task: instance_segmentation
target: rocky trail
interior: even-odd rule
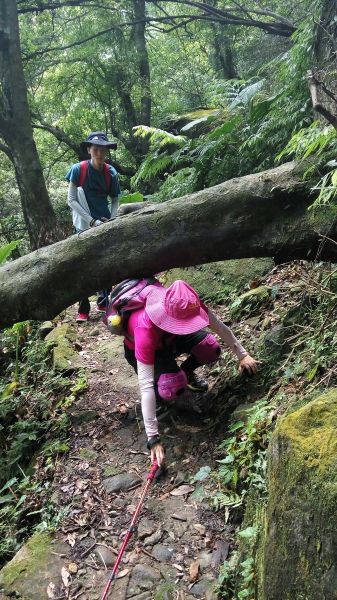
[[[95,600],[100,598],[106,582],[142,491],[150,465],[141,415],[137,378],[123,357],[122,338],[113,338],[105,329],[98,316],[92,312],[91,320],[78,328],[76,344],[88,378],[88,389],[72,408],[72,428],[69,454],[62,456],[54,478],[52,500],[61,509],[70,505],[44,557],[42,568],[30,569],[22,562],[22,575],[10,588],[21,598],[36,600],[41,598]],[[128,545],[109,596],[114,599],[157,600],[204,598],[210,600],[217,597],[214,587],[219,565],[227,556],[230,543],[230,526],[226,526],[221,517],[209,509],[207,476],[214,462],[215,441],[210,414],[203,411],[203,405],[210,405],[213,396],[211,390],[207,396],[186,398],[177,406],[158,406],[158,417],[167,448],[168,475],[153,484],[145,501],[137,529]],[[64,321],[73,322],[73,314],[69,309]],[[20,554],[24,549],[13,559],[20,562]]]

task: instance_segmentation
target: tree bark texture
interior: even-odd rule
[[[308,82],[314,109],[321,116],[320,120],[324,122],[325,119],[337,129],[337,85],[335,73],[335,67],[337,47],[337,5],[335,0],[323,0],[321,10],[321,15],[315,26],[316,28],[313,50],[314,54],[313,68],[308,77]]]
[[[218,24],[212,23],[211,26],[211,30],[213,34],[211,39],[211,43],[214,49],[213,62],[216,70],[222,78],[226,80],[238,78],[238,74],[235,66],[230,37],[226,33],[226,26],[220,28]]]
[[[129,277],[148,275],[179,266],[188,266],[222,260],[253,257],[273,257],[279,262],[295,259],[327,259],[337,262],[337,245],[329,242],[321,245],[319,228],[332,239],[336,233],[328,217],[325,222],[320,214],[319,225],[307,209],[313,200],[310,196],[311,184],[302,179],[304,164],[288,163],[271,170],[235,179],[205,190],[160,204],[152,204],[142,209],[48,247],[42,248],[19,259],[5,264],[0,270],[0,327],[21,320],[51,318],[80,298]]]
[[[21,198],[22,209],[29,236],[32,249],[36,248],[56,240],[56,218],[47,191],[39,158],[34,140],[27,97],[27,91],[21,58],[19,29],[16,0],[2,0],[0,4],[0,72],[1,86],[0,109],[0,134],[5,141],[12,157]]]

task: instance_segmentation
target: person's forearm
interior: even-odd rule
[[[137,366],[138,378],[141,396],[141,404],[144,423],[146,433],[148,440],[154,436],[158,435],[158,424],[156,416],[156,400],[154,386],[154,365],[147,365],[137,361]]]
[[[209,326],[221,339],[232,351],[238,358],[240,360],[249,354],[248,353],[235,336],[231,329],[227,326],[220,320],[217,317],[211,310],[208,310],[209,322]]]
[[[119,198],[117,197],[113,198],[111,198],[111,208],[110,210],[111,214],[111,218],[115,218],[117,215],[118,210],[119,206]]]
[[[83,219],[89,228],[92,218],[91,214],[86,211],[81,205],[78,201],[77,189],[76,184],[70,183],[68,189],[68,203],[69,207]]]

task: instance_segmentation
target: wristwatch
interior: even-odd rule
[[[156,444],[161,443],[160,436],[158,435],[152,436],[154,437],[149,438],[146,445],[148,450],[151,450]]]

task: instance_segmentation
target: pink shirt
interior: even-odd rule
[[[160,329],[152,322],[143,308],[131,313],[127,327],[128,337],[125,337],[125,343],[127,347],[135,351],[135,356],[137,360],[144,364],[153,365],[155,360],[155,352],[162,347],[162,338],[165,332]]]

